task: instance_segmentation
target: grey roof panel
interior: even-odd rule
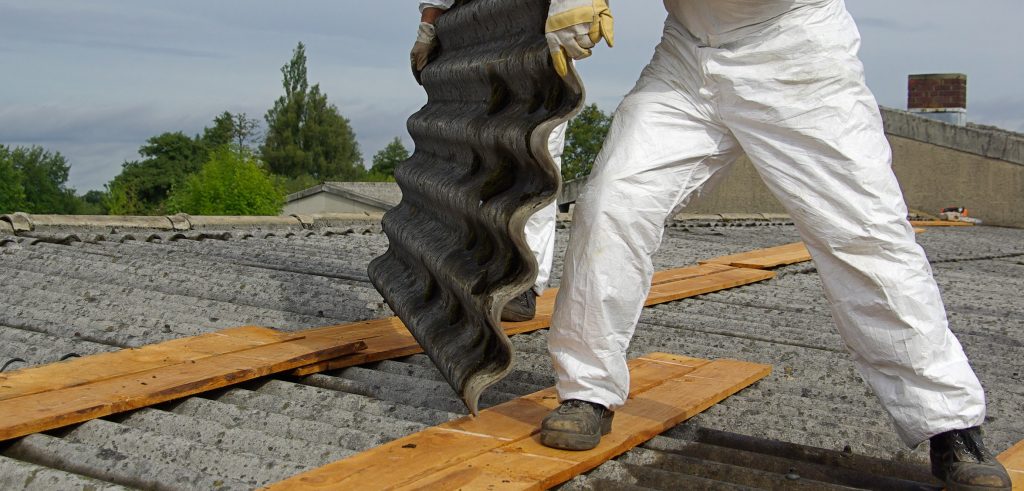
[[[856,485],[850,476],[824,483],[820,466],[856,462],[854,475],[881,479],[887,489],[920,489],[930,483],[924,465],[927,446],[909,452],[896,438],[885,413],[857,375],[834,328],[812,264],[783,267],[773,280],[645,309],[629,354],[666,351],[707,358],[729,357],[773,364],[773,374],[679,427],[565,485],[563,489],[671,489],[683,486],[711,489],[746,489],[771,483],[787,484],[790,466],[802,480],[822,489]],[[87,354],[244,324],[276,325],[289,329],[388,315],[365,280],[316,274],[317,268],[337,272],[348,263],[355,272],[387,246],[382,235],[323,235],[244,239],[240,233],[221,240],[119,243],[114,235],[95,243],[23,243],[0,248],[0,359],[25,358],[12,367],[51,362],[69,352]],[[424,354],[300,378],[279,376],[0,444],[0,489],[41,489],[46,482],[60,489],[118,488],[171,489],[250,489],[466,414],[465,408]],[[950,319],[988,393],[987,442],[999,452],[1024,437],[1018,420],[1024,397],[1018,360],[1024,337],[1024,321],[1019,300],[1024,256],[1024,230],[977,228],[931,230],[917,237],[928,252],[948,306]],[[686,265],[705,258],[798,240],[792,225],[671,226],[655,261],[659,268]],[[517,356],[513,372],[484,396],[484,405],[492,405],[554,384],[543,331],[512,337]],[[232,278],[250,293],[250,298],[231,291]],[[781,441],[810,447],[798,450],[772,447]],[[567,230],[559,229],[557,248],[564,251]],[[334,319],[296,312],[334,312]],[[730,438],[739,438],[750,448],[738,448]]]

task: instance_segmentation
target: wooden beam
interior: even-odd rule
[[[557,397],[552,387],[485,410],[476,418],[467,416],[394,441],[270,486],[266,489],[276,491],[304,489],[546,489],[587,471],[693,416],[768,374],[770,366],[730,360],[709,361],[658,353],[630,361],[631,389],[627,404],[617,411],[612,430],[594,450],[580,452],[559,451],[539,444],[537,433],[542,418],[557,405]]]
[[[12,382],[9,395],[6,386],[0,387],[0,441],[27,435],[147,406],[231,385],[327,359],[335,358],[366,348],[363,342],[338,343],[335,339],[289,335],[264,328],[245,328],[245,336],[236,336],[243,331],[230,330],[232,335],[207,335],[173,341],[137,350],[126,350],[83,358],[67,364],[60,363],[13,372],[4,383]],[[46,381],[49,374],[67,374],[70,366],[88,370],[78,374],[67,384]],[[180,350],[193,346],[196,352],[173,353],[167,346]]]
[[[1012,489],[1015,491],[1024,490],[1024,439],[998,456],[997,460],[1004,465],[1010,475],[1012,483]]]

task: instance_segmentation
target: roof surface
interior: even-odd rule
[[[239,325],[261,325],[292,330],[391,315],[365,277],[366,264],[388,246],[375,223],[283,227],[227,228],[189,232],[43,227],[16,236],[0,235],[0,366],[10,370],[57,361],[64,357],[132,347]],[[815,269],[808,263],[781,268],[773,280],[645,309],[630,351],[632,356],[662,350],[703,358],[735,358],[773,364],[773,374],[688,422],[566,484],[565,489],[689,488],[744,489],[751,487],[823,489],[833,485],[917,489],[927,482],[926,445],[911,452],[899,443],[884,412],[855,372],[830,319]],[[0,444],[0,489],[251,489],[465,414],[465,408],[424,355],[418,355],[299,378],[275,377]],[[951,325],[964,345],[989,395],[987,442],[998,453],[1024,437],[1019,418],[1024,399],[1019,359],[1024,347],[1024,230],[984,227],[930,228],[918,238],[928,253],[948,307]],[[654,262],[659,269],[694,264],[697,260],[799,240],[793,226],[778,222],[702,222],[674,222]],[[553,385],[543,332],[513,337],[518,356],[513,374],[483,395],[485,407]],[[568,231],[560,229],[558,251],[563,251]]]

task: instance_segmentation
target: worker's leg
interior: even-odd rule
[[[715,75],[729,81],[728,109],[722,109],[724,118],[764,180],[792,216],[818,268],[839,332],[853,355],[857,368],[892,416],[903,440],[913,446],[938,433],[980,425],[985,416],[984,393],[956,337],[949,331],[943,304],[924,251],[916,244],[900,188],[891,169],[890,152],[875,99],[864,83],[861,64],[856,56],[859,38],[845,10],[789,26],[794,35],[779,35],[759,45],[730,49],[712,57]]]
[[[548,341],[557,377],[557,389],[561,400],[576,399],[597,403],[613,409],[623,404],[628,394],[629,380],[625,354],[649,289],[653,271],[651,257],[660,245],[666,218],[690,194],[737,157],[739,150],[732,135],[706,117],[710,111],[679,90],[680,84],[699,85],[697,80],[664,82],[663,75],[670,72],[696,73],[681,66],[692,60],[681,60],[664,45],[671,42],[668,31],[665,39],[634,89],[616,110],[610,131],[574,212],[571,234]]]
[[[526,240],[538,263],[538,275],[532,290],[538,295],[542,294],[547,287],[550,277],[554,254],[555,236],[557,209],[557,200],[538,211],[528,219],[525,229]],[[558,169],[560,169],[565,142],[565,136],[567,124],[562,124],[553,130],[548,141],[549,151]]]

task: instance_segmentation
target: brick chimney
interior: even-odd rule
[[[908,80],[908,111],[921,116],[942,121],[959,126],[964,126],[966,122],[966,112],[967,78],[965,74],[957,74],[925,74],[909,75]]]

